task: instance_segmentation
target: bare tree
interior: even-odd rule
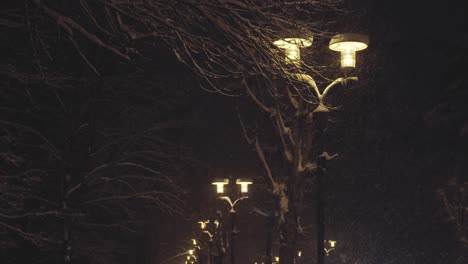
[[[277,200],[280,211],[278,215],[281,241],[281,258],[283,263],[293,263],[300,224],[298,220],[305,180],[321,173],[324,161],[334,158],[320,147],[321,125],[327,120],[318,122],[315,115],[327,112],[326,96],[332,86],[346,83],[349,79],[328,79],[318,60],[312,65],[306,63],[306,59],[299,65],[287,64],[280,49],[273,45],[274,41],[289,34],[295,37],[319,37],[330,35],[324,30],[333,22],[326,19],[343,10],[339,9],[340,1],[224,1],[218,0],[196,1],[116,1],[112,0],[94,1],[77,1],[64,6],[56,1],[26,1],[25,18],[19,20],[13,15],[2,21],[3,26],[15,28],[28,27],[35,41],[34,48],[48,55],[52,46],[44,44],[43,31],[51,33],[50,26],[55,24],[55,34],[74,48],[77,54],[96,75],[101,76],[103,69],[85,47],[93,44],[125,61],[152,55],[147,49],[155,42],[163,42],[178,60],[192,68],[203,80],[205,89],[225,95],[248,97],[258,107],[255,111],[263,112],[268,121],[268,137],[262,138],[261,132],[241,119],[247,142],[251,144],[265,170],[265,178]],[[65,197],[70,197],[87,184],[97,184],[99,180],[109,178],[101,170],[131,167],[155,174],[124,159],[112,159],[112,161],[93,166],[75,183],[67,183]],[[112,142],[114,135],[108,131],[104,135]],[[312,54],[306,50],[301,56],[308,58]],[[324,83],[330,83],[324,90],[317,88]],[[310,78],[305,73],[312,73],[314,78]],[[73,129],[82,129],[75,124]],[[103,197],[96,201],[105,201]],[[71,174],[72,179],[78,178]]]
[[[11,42],[3,42],[5,60],[1,67],[2,113],[0,117],[1,139],[0,227],[2,250],[31,244],[43,251],[58,253],[48,255],[69,264],[74,259],[98,258],[101,263],[126,252],[121,250],[124,246],[117,243],[116,236],[128,236],[141,231],[141,225],[160,213],[183,214],[185,192],[180,180],[191,162],[186,148],[178,143],[175,134],[186,124],[177,113],[177,106],[183,106],[185,87],[175,87],[159,76],[143,79],[138,71],[126,69],[126,75],[124,79],[118,75],[94,76],[81,69],[80,54],[64,57],[60,49],[53,52],[35,50],[49,46],[56,35],[39,34],[33,26],[16,34],[7,29]],[[73,63],[63,63],[63,59],[69,59]]]

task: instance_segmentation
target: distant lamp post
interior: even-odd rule
[[[275,260],[274,264],[279,264],[280,259],[279,256],[275,256],[274,258]]]
[[[218,220],[219,219],[209,220],[210,219],[206,220],[198,221],[198,223],[200,226],[201,232],[202,234],[206,234],[208,237],[208,241],[207,239],[208,245],[208,262],[209,264],[213,263],[213,253],[212,255],[214,238],[215,237],[218,231],[220,224]],[[202,249],[200,247],[200,242],[198,242],[198,249]],[[203,241],[201,239],[197,241]]]
[[[336,248],[336,243],[338,242],[331,240],[325,240],[324,243],[325,245],[324,250],[326,254],[326,256],[329,256],[330,252]],[[327,243],[329,246],[331,247],[327,247]]]
[[[238,202],[244,199],[248,198],[247,194],[249,190],[248,186],[254,183],[249,179],[237,179],[235,184],[240,186],[240,191],[242,195],[238,198],[233,201],[232,200],[229,196],[223,195],[218,198],[225,201],[229,204],[230,208],[230,213],[235,213],[235,207]],[[224,185],[230,184],[228,179],[219,179],[214,181],[211,183],[216,186],[216,192],[219,194],[224,194]]]
[[[191,239],[192,243],[194,247],[194,249],[202,250],[201,249],[201,247],[199,242],[195,239]]]
[[[193,254],[190,254],[186,256],[187,261],[188,261],[192,263],[196,262],[197,261],[197,257]]]
[[[211,221],[209,220],[204,220],[202,221],[198,221],[198,224],[199,222],[202,233],[203,234],[207,234],[209,238],[207,242],[208,242],[208,264],[211,264],[212,262],[212,249],[213,239],[214,233],[210,232],[211,228],[209,228],[210,226]],[[192,240],[194,245],[199,249],[201,249],[200,244],[197,240],[193,239]]]
[[[201,221],[197,222],[200,224],[202,230],[205,229],[206,229],[208,223],[209,225],[210,221],[211,220],[204,220],[206,221]]]
[[[231,258],[230,264],[235,264],[235,235],[240,231],[236,230],[235,223],[236,214],[235,207],[237,203],[243,200],[248,198],[247,194],[249,190],[248,186],[254,183],[248,179],[237,179],[235,184],[240,186],[241,196],[233,201],[230,197],[225,195],[218,198],[225,201],[229,204],[230,208],[231,233],[230,242],[230,260]],[[219,195],[224,193],[224,185],[230,184],[228,179],[218,179],[211,183],[216,186],[216,191]]]
[[[229,180],[227,179],[218,179],[214,181],[211,184],[216,186],[216,192],[219,194],[224,193],[224,185],[225,185],[229,184]]]
[[[298,68],[294,71],[290,72],[286,71],[287,75],[307,85],[311,93],[315,95],[316,101],[315,109],[310,114],[317,130],[317,142],[320,142],[318,146],[319,151],[323,151],[323,147],[320,139],[327,124],[329,110],[325,104],[325,102],[330,90],[338,84],[345,84],[349,81],[357,81],[358,77],[339,77],[326,86],[324,89],[320,90],[313,77],[307,74],[300,68],[301,62],[300,49],[311,46],[313,38],[297,38],[291,35],[291,37],[280,39],[273,42],[279,49],[284,49],[286,63],[292,63]],[[353,68],[356,66],[356,52],[367,48],[369,43],[369,39],[367,35],[352,33],[345,33],[334,36],[330,41],[329,46],[330,50],[341,52],[341,68]],[[320,174],[324,172],[323,158],[317,157],[318,170],[316,183],[317,189],[316,194],[317,212],[316,216],[317,226],[317,241],[316,245],[317,259],[317,264],[323,264],[324,260],[324,239],[325,235],[324,212],[323,200],[321,192],[321,178]]]

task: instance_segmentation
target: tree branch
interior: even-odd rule
[[[281,119],[281,114],[279,111],[279,107],[277,107],[276,112],[277,113],[274,118],[276,122],[275,122],[277,129],[282,145],[285,159],[290,162],[292,161],[292,156],[291,152],[288,147],[284,137],[285,133],[286,135],[290,134],[290,129],[285,127],[284,126]]]
[[[314,79],[310,76],[306,74],[288,74],[291,75],[296,79],[299,81],[307,83],[310,87],[312,87],[316,94],[317,98],[321,99],[322,96]]]
[[[274,179],[269,166],[266,160],[263,150],[260,145],[257,138],[255,140],[255,149],[262,164],[264,168],[268,178],[273,186],[275,186],[276,182]]]
[[[258,99],[255,95],[251,90],[245,78],[243,78],[242,83],[246,90],[248,95],[252,98],[252,99],[260,108],[261,109],[266,112],[272,114],[274,110],[272,108],[268,107]]]
[[[46,14],[55,20],[60,27],[66,31],[69,35],[73,35],[73,30],[74,30],[80,33],[89,40],[101,47],[108,50],[122,58],[126,60],[130,60],[130,57],[109,44],[108,44],[103,41],[98,37],[88,31],[79,24],[72,19],[61,14],[49,8],[40,0],[31,0],[37,7],[42,9],[44,12]]]

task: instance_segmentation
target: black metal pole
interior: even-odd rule
[[[211,241],[211,237],[209,243],[208,241],[209,245],[208,259],[208,263],[211,264],[212,264],[212,244],[213,242]]]
[[[266,264],[272,264],[273,258],[271,251],[272,243],[272,230],[274,222],[274,215],[272,212],[271,214],[267,216],[267,230],[266,249]]]
[[[236,213],[233,211],[230,212],[231,218],[231,228],[230,247],[230,264],[235,264],[235,237],[237,232],[235,228]]]
[[[316,215],[317,237],[316,245],[317,255],[317,260],[316,264],[324,264],[325,242],[325,226],[324,217],[325,219],[324,210],[324,201],[322,193],[323,175],[325,171],[325,158],[321,157],[317,157],[317,166],[318,168],[316,178],[317,176],[316,187]],[[327,126],[328,118],[328,110],[318,113],[314,113],[316,116],[315,123],[316,135],[317,149],[320,156],[324,152],[324,133]]]
[[[324,251],[325,245],[324,243],[325,239],[325,235],[324,212],[324,208],[322,196],[321,191],[322,193],[322,180],[322,176],[323,172],[319,172],[317,175],[317,188],[316,192],[317,198],[316,196],[317,208],[317,219],[316,217],[318,231],[317,229],[317,264],[324,264]]]

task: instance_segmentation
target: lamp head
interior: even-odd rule
[[[199,221],[198,223],[200,224],[201,228],[201,229],[205,229],[208,223],[209,225],[210,221],[211,220],[206,220],[204,221]]]
[[[236,184],[240,185],[241,189],[241,193],[248,193],[248,185],[253,184],[253,182],[251,180],[247,179],[237,179],[236,182]]]
[[[285,50],[285,61],[287,62],[291,62],[295,64],[299,64],[300,62],[300,48],[308,47],[312,45],[313,39],[312,37],[308,38],[285,38],[274,41],[273,44],[277,46],[277,47]]]
[[[341,67],[344,68],[349,67],[354,68],[356,63],[355,52],[366,49],[368,46],[369,40],[368,36],[363,34],[349,33],[340,34],[335,36],[330,40],[329,47],[332,50],[341,52]]]
[[[228,179],[217,179],[211,183],[213,184],[211,185],[215,185],[216,187],[216,192],[220,194],[223,193],[224,193],[224,185],[226,185],[230,182],[229,181]]]

